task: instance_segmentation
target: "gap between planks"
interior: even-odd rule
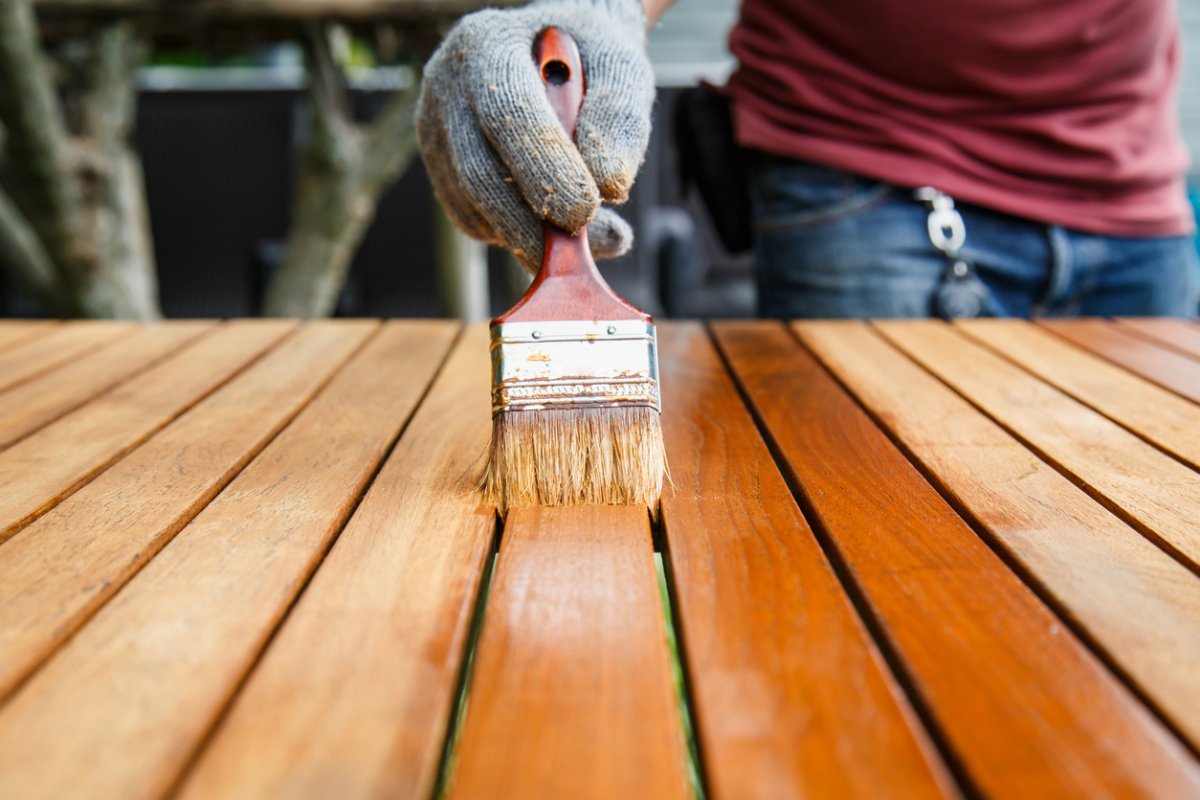
[[[925,730],[858,617],[787,486],[703,326],[669,322],[659,326],[664,432],[675,486],[663,495],[662,541],[699,742],[708,782],[714,797],[868,796],[954,796],[956,788]]]
[[[0,700],[134,574],[230,480],[312,399],[370,333],[370,325],[359,322],[324,322],[310,324],[230,381],[0,548]],[[388,338],[399,338],[398,349],[436,346],[449,338],[454,325],[407,323],[401,330],[386,329]],[[109,535],[95,536],[96,530],[109,531]]]
[[[105,392],[115,386],[153,366],[202,335],[213,331],[216,325],[211,322],[180,322],[168,321],[139,327],[133,334],[0,394],[0,451]]]
[[[1134,334],[1123,327],[1102,320],[1088,319],[1057,319],[1039,321],[1039,325],[1068,340],[1115,363],[1196,403],[1200,403],[1200,360],[1148,338]]]
[[[0,544],[238,373],[297,327],[294,322],[257,320],[228,323],[135,378],[0,452],[0,484],[9,488],[0,497]]]
[[[447,343],[413,352],[412,341],[394,329],[375,338],[355,356],[270,445],[0,709],[0,793],[58,797],[92,796],[155,797],[170,787],[322,556],[422,393]],[[337,323],[360,330],[359,343],[374,327],[373,323]]]
[[[180,786],[183,798],[304,796],[327,797],[427,797],[434,787],[476,600],[487,557],[494,550],[495,514],[481,503],[476,487],[490,431],[488,336],[485,326],[473,326],[464,333],[358,508]]]
[[[54,326],[44,334],[25,341],[0,353],[0,391],[6,390],[58,367],[76,358],[133,333],[137,327],[134,323],[106,321],[76,321],[67,324]]]
[[[1199,474],[1102,415],[941,322],[921,321],[877,321],[874,326],[890,341],[1075,482],[1096,499],[1195,572],[1200,572],[1200,478]]]
[[[1200,770],[1185,747],[1095,659],[943,500],[847,393],[778,325],[724,323],[714,327],[719,343],[776,445],[795,488],[885,638],[978,791],[988,795],[1141,793],[1167,797],[1200,792]]]
[[[1200,326],[1194,321],[1190,322],[1178,319],[1154,318],[1119,318],[1114,320],[1119,328],[1160,345],[1200,360]]]
[[[578,798],[637,797],[683,798],[690,795],[682,720],[673,683],[648,514],[644,507],[514,508],[508,513],[476,660],[456,768],[449,781],[449,797]]]
[[[54,321],[44,320],[0,320],[0,352],[24,343],[40,335],[46,335],[55,329],[59,323]]]
[[[795,324],[801,339],[953,504],[1000,553],[1196,748],[1200,745],[1200,674],[1190,666],[1200,662],[1200,580],[1060,474],[986,416],[863,323]],[[988,329],[1010,343],[1021,340],[1021,333],[1005,325]],[[1029,325],[1035,342],[1042,335]]]
[[[956,323],[956,329],[1025,370],[1078,400],[1165,452],[1195,469],[1200,469],[1200,406],[1027,322],[1015,320],[992,319]]]

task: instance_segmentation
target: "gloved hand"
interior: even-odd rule
[[[536,271],[542,259],[542,217],[574,233],[588,223],[591,250],[598,259],[623,254],[632,243],[632,230],[611,210],[600,204],[625,202],[647,147],[654,90],[653,74],[644,49],[644,14],[639,0],[538,0],[524,7],[468,14],[452,29],[427,64],[417,108],[417,140],[436,193],[451,218],[471,237],[509,248],[528,270]],[[548,101],[531,52],[536,35],[551,25],[567,31],[577,42],[584,68],[586,90],[578,117],[575,143],[562,129]]]

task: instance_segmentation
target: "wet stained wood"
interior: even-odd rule
[[[57,326],[54,322],[37,320],[0,320],[0,352],[28,341],[36,337],[51,332]]]
[[[969,781],[982,794],[992,796],[1108,795],[1187,796],[1200,792],[1200,769],[1184,746],[1086,649],[931,487],[844,390],[780,326],[767,331],[752,325],[717,324],[716,335],[781,453],[791,477],[882,635]]]
[[[54,326],[43,335],[39,335],[4,349],[0,354],[0,391],[12,387],[99,348],[133,332],[136,327],[133,323],[102,321],[80,321],[68,325]]]
[[[1192,401],[1200,403],[1200,360],[1168,347],[1153,342],[1106,321],[1090,319],[1063,319],[1059,320],[1046,320],[1039,323],[1049,330],[1083,348],[1099,355],[1144,378],[1160,385]]]
[[[171,787],[337,534],[419,397],[439,358],[434,348],[408,370],[397,370],[397,345],[412,346],[410,342],[385,335],[372,338],[268,447],[0,709],[0,796],[155,798]],[[358,331],[358,340],[344,343],[347,357],[376,324],[364,321],[336,323],[340,329]]]
[[[156,553],[190,519],[306,404],[367,334],[361,324],[322,323],[306,327],[42,517],[0,549],[0,699],[5,695]],[[409,322],[387,326],[381,346],[387,346],[395,369],[412,372],[415,379],[426,375],[454,334],[454,324]]]
[[[697,733],[712,797],[939,796],[955,793],[937,753],[856,614],[792,496],[703,328],[694,324],[659,324],[664,413],[663,424],[674,486],[663,499],[664,548],[679,614],[677,621],[695,704]]]
[[[1179,319],[1161,318],[1121,318],[1114,321],[1116,326],[1125,331],[1133,333],[1155,343],[1200,359],[1200,325]]]
[[[1003,355],[1046,382],[1058,388],[1195,468],[1200,468],[1200,406],[1116,366],[1024,321],[996,319],[961,323],[958,328],[982,344]]]
[[[876,322],[876,326],[886,337],[1090,492],[1093,496],[1195,570],[1200,558],[1200,474],[1117,424],[946,325],[931,321]]]
[[[126,379],[151,366],[213,327],[212,322],[165,322],[140,327],[130,335],[61,367],[0,394],[0,450],[5,448],[21,438],[80,406]]]
[[[296,327],[292,321],[249,321],[230,323],[131,380],[0,452],[0,515],[0,544],[17,531],[233,376]]]
[[[270,646],[181,789],[183,798],[291,797],[426,798],[433,792],[447,727],[454,705],[473,609],[495,533],[495,510],[482,504],[477,488],[490,431],[488,333],[482,325],[465,333],[355,513]]]
[[[954,392],[894,348],[863,323],[796,325],[799,335],[833,373],[892,434],[941,489],[1021,569],[1028,582],[1032,583],[1150,698],[1175,727],[1200,748],[1200,636],[1200,579],[1103,507]],[[1023,341],[1021,331],[988,324],[984,328],[992,340]],[[1046,335],[1022,322],[1034,342]]]
[[[644,507],[587,506],[572,508],[520,508],[509,511],[474,667],[463,732],[448,796],[461,798],[628,797],[680,798],[689,797],[681,713],[674,688],[647,511]]]

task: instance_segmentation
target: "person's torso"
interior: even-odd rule
[[[729,41],[741,65],[731,80],[739,133],[745,143],[783,155],[807,158],[899,182],[958,184],[948,188],[1011,212],[1021,196],[1035,191],[1046,195],[1028,216],[1079,226],[1095,217],[1094,229],[1115,233],[1166,232],[1188,228],[1182,197],[1170,201],[1187,163],[1173,105],[1179,66],[1179,44],[1172,0],[837,0],[744,0],[741,18]],[[1054,208],[1075,205],[1056,219]]]

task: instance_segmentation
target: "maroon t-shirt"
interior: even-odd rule
[[[740,65],[729,84],[738,139],[744,145],[909,186],[933,185],[956,197],[1019,216],[1108,235],[1149,236],[1190,233],[1195,223],[1183,188],[1188,159],[1179,131],[1175,102],[1181,55],[1173,0],[744,0],[739,22],[729,40]]]

